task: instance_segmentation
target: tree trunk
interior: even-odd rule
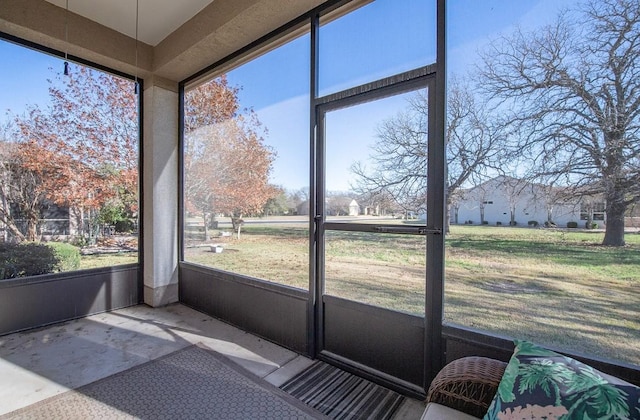
[[[88,227],[88,245],[95,245],[97,242],[99,230],[99,226],[96,220],[96,210],[88,207],[87,212],[86,223]]]
[[[448,199],[446,205],[445,226],[445,234],[446,234],[450,233],[451,215],[451,210],[452,206]],[[457,208],[456,210],[456,221],[457,219]]]
[[[30,219],[27,223],[27,229],[26,240],[32,242],[33,242],[37,241],[38,237],[37,232],[37,223],[33,223]]]
[[[203,216],[204,234],[204,241],[210,241],[209,222],[208,218],[209,220],[208,214],[207,212],[203,212]]]
[[[10,206],[3,189],[0,193],[2,197],[0,212],[0,223],[3,223],[5,225],[4,234],[4,241],[8,241],[8,233],[10,232],[15,238],[18,243],[25,240],[24,234],[20,231],[15,222],[11,214]]]
[[[593,209],[589,209],[588,213],[587,214],[587,219],[585,223],[585,228],[588,229],[592,229],[593,221]]]
[[[10,220],[4,221],[4,223],[6,228],[12,235],[18,243],[22,242],[26,239],[24,235],[18,228],[13,219],[8,219]]]
[[[625,226],[624,220],[626,209],[624,202],[624,194],[616,190],[609,194],[607,194],[606,213],[606,227],[603,245],[612,246],[624,246],[625,244],[624,230]]]
[[[244,223],[244,221],[242,218],[242,214],[241,214],[237,216],[232,216],[232,225],[233,229],[237,232],[237,239],[240,239],[240,234],[241,228]]]
[[[26,215],[26,234],[25,236],[27,241],[35,242],[39,239],[37,233],[37,228],[38,224],[39,214],[31,211],[28,211]]]

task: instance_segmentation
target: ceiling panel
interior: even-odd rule
[[[212,2],[212,0],[77,0],[68,0],[68,9],[72,12],[129,36],[135,39],[136,29],[136,2],[138,7],[138,39],[147,44],[155,46],[170,34]],[[63,9],[67,7],[67,0],[45,0]]]

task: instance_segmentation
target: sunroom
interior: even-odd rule
[[[639,119],[640,15],[633,1],[524,3],[429,0],[210,0],[170,1],[0,0],[0,40],[3,52],[2,108],[11,110],[3,121],[3,186],[18,184],[6,156],[21,149],[20,167],[41,175],[38,203],[68,211],[68,220],[36,218],[31,232],[19,201],[3,188],[2,244],[70,242],[80,251],[80,265],[43,274],[6,276],[0,282],[0,339],[37,328],[140,305],[181,313],[193,309],[307,358],[320,360],[409,396],[423,400],[432,380],[446,363],[470,355],[509,361],[516,340],[527,340],[568,355],[629,382],[640,384],[640,235],[627,221],[638,202]],[[552,222],[571,202],[583,209],[597,195],[599,218],[561,226]],[[499,175],[515,182],[473,197],[463,195]],[[479,226],[453,216],[457,202],[482,215]],[[626,116],[615,131],[607,120],[613,109]],[[495,200],[506,204],[488,220],[483,213]],[[57,160],[54,148],[71,160]],[[56,222],[68,228],[43,228]],[[108,219],[119,208],[123,217]]]

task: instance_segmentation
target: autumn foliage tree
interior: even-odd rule
[[[46,195],[46,190],[42,184],[43,172],[39,171],[34,172],[29,169],[31,156],[36,155],[40,152],[34,145],[29,143],[21,144],[12,144],[3,139],[3,146],[0,152],[0,220],[12,237],[20,242],[26,239],[35,240],[42,202]],[[24,232],[18,224],[17,216],[26,219],[26,228]]]
[[[241,109],[238,100],[238,88],[231,87],[224,76],[210,81],[185,93],[184,181],[185,204],[188,211],[200,214],[203,218],[205,229],[205,240],[210,240],[209,227],[215,214],[226,214],[232,217],[235,230],[239,235],[243,215],[261,213],[268,200],[278,195],[279,190],[267,182],[276,153],[266,145],[262,136],[263,131],[255,113],[247,109]]]
[[[118,202],[130,213],[137,212],[138,159],[137,153],[138,129],[136,100],[132,82],[81,66],[73,66],[68,76],[60,76],[51,83],[49,90],[51,104],[47,109],[33,104],[26,114],[15,118],[15,128],[8,137],[3,160],[3,176],[11,178],[3,183],[3,198],[8,204],[1,209],[2,220],[17,240],[37,240],[37,226],[41,217],[40,210],[45,200],[70,210],[76,217],[76,224],[83,229],[87,225],[90,236],[97,226],[97,214],[108,203]],[[11,207],[18,208],[27,225],[26,234],[21,234],[10,211]]]
[[[2,161],[3,171],[2,194],[3,204],[0,210],[0,217],[7,228],[19,242],[25,240],[33,241],[37,240],[37,229],[41,214],[41,209],[45,200],[51,195],[49,186],[63,177],[70,169],[67,161],[60,156],[45,149],[33,141],[22,142],[22,143],[7,145]],[[24,220],[26,227],[23,232],[17,224],[16,215],[12,214],[12,207],[17,210],[17,215]]]

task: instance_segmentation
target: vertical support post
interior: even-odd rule
[[[437,0],[437,49],[435,89],[432,85],[429,90],[429,122],[428,155],[427,220],[429,227],[433,229],[440,229],[444,233],[440,235],[427,235],[427,260],[425,316],[425,388],[429,385],[444,363],[445,358],[442,334],[442,327],[444,299],[444,255],[446,204],[446,149],[445,144],[446,92],[446,83],[445,0]]]
[[[310,155],[309,168],[310,172],[309,177],[309,283],[308,289],[309,293],[307,313],[307,352],[310,357],[315,358],[317,351],[317,345],[318,331],[320,327],[318,305],[321,305],[317,274],[318,262],[317,255],[318,249],[317,244],[319,239],[318,234],[318,227],[316,217],[318,213],[316,199],[316,182],[317,178],[316,155],[317,122],[316,105],[316,99],[318,95],[319,49],[319,16],[316,12],[312,17],[310,23],[310,102],[309,139]]]
[[[185,180],[184,157],[185,114],[184,115],[185,107],[185,83],[179,83],[178,90],[178,165],[178,180],[177,184],[178,204],[178,262],[184,261],[185,228],[186,224],[185,219],[185,201],[184,184]]]
[[[144,242],[143,261],[144,302],[151,306],[157,307],[178,301],[178,140],[179,103],[177,83],[166,81],[161,82],[152,79],[143,92],[145,105],[143,114],[144,126],[143,144],[145,152],[143,158],[144,171],[143,175],[144,199],[143,219],[145,223],[143,237]]]

